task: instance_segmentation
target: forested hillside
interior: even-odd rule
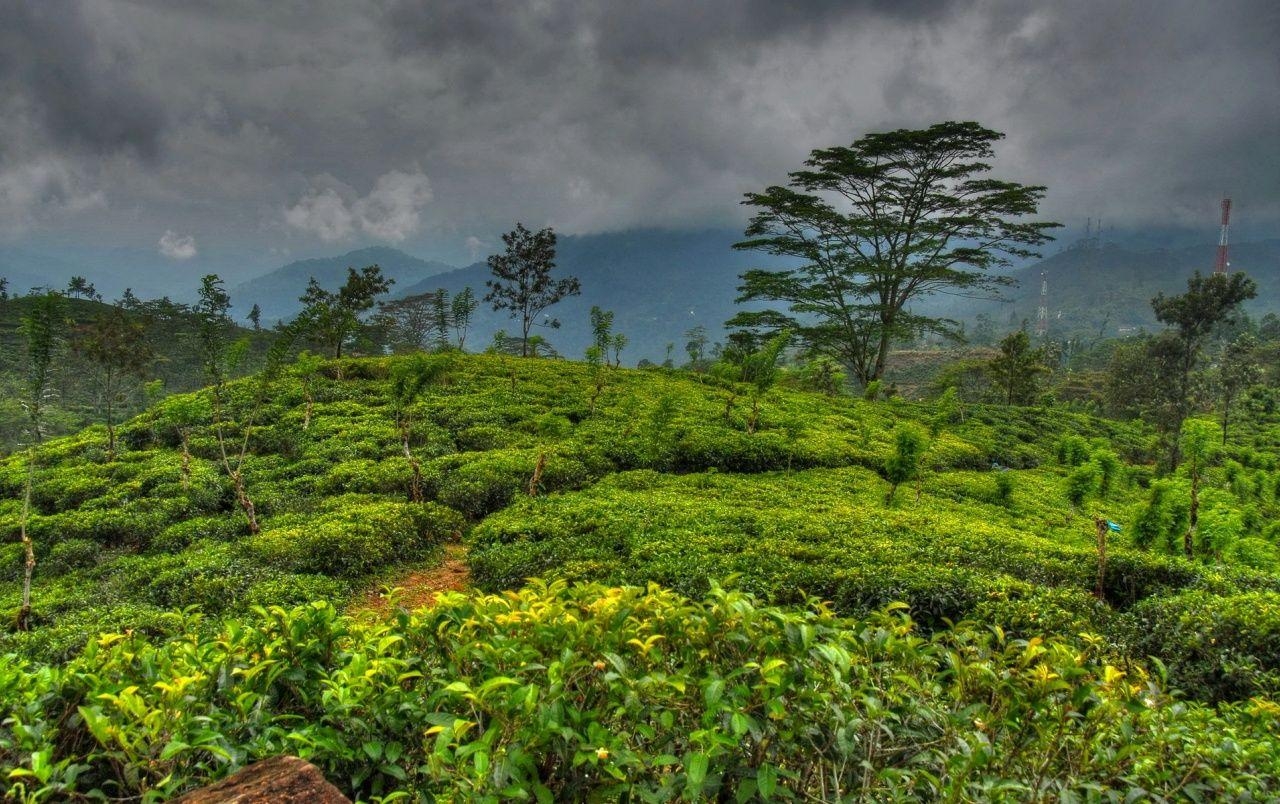
[[[1192,271],[1211,272],[1215,253],[1211,245],[1174,249],[1139,250],[1110,244],[1099,246],[1095,240],[1075,244],[1013,273],[1018,285],[1007,293],[1008,303],[996,305],[971,305],[964,311],[967,316],[986,314],[998,329],[1019,325],[1021,321],[1035,322],[1040,294],[1042,273],[1049,284],[1050,330],[1053,337],[1113,337],[1158,328],[1148,301],[1158,293],[1178,292]],[[1231,246],[1231,268],[1249,274],[1258,284],[1258,297],[1244,307],[1256,319],[1268,313],[1280,314],[1280,239],[1235,244]]]
[[[855,789],[868,796],[1084,795],[1096,785],[1136,785],[1161,795],[1267,795],[1278,781],[1272,697],[1280,691],[1277,421],[1254,417],[1201,475],[1152,480],[1159,446],[1150,428],[1042,408],[854,399],[798,389],[807,379],[791,371],[759,385],[685,372],[451,353],[317,362],[166,400],[121,426],[114,458],[99,427],[0,462],[0,527],[6,532],[0,604],[10,622],[20,603],[23,568],[17,531],[25,527],[37,547],[31,630],[0,635],[1,751],[11,791],[102,791],[111,797],[174,792],[286,747],[316,761],[339,786],[365,797],[400,789],[468,796],[563,798],[631,794],[750,797]],[[360,614],[368,591],[436,566],[450,543],[464,545],[477,593],[448,595],[418,614]],[[1201,520],[1190,560],[1182,552],[1191,494]],[[1189,752],[1212,758],[1186,768]]]
[[[92,423],[104,421],[110,408],[117,421],[138,411],[162,395],[198,389],[207,379],[194,345],[197,317],[190,307],[165,298],[153,300],[126,299],[113,305],[97,299],[58,294],[54,302],[56,361],[50,370],[48,387],[43,390],[42,429],[51,436],[71,432]],[[7,452],[28,439],[30,395],[27,386],[29,377],[23,324],[48,297],[44,293],[0,298],[0,452]],[[259,368],[272,336],[269,332],[230,325],[229,337],[244,340],[244,355],[236,373],[247,374]],[[95,360],[92,344],[101,345],[106,341],[120,343],[112,383],[108,385],[101,360]],[[115,340],[123,335],[127,342]]]

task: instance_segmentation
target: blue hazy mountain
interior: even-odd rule
[[[612,233],[562,237],[558,240],[556,276],[575,276],[581,281],[582,295],[565,300],[547,312],[563,324],[559,329],[535,328],[563,355],[578,358],[590,344],[589,311],[593,304],[615,312],[614,329],[630,339],[622,359],[631,365],[643,357],[658,363],[665,358],[667,344],[673,344],[677,362],[684,361],[684,332],[698,325],[706,326],[713,341],[723,337],[722,323],[736,313],[738,274],[768,262],[769,257],[732,250],[731,245],[742,238],[737,230],[717,229],[689,232],[649,229]],[[443,288],[453,293],[469,286],[482,298],[490,273],[486,263],[481,262],[398,289],[397,295],[408,295]],[[500,329],[516,335],[520,323],[484,304],[477,312],[475,333],[468,342],[480,348]]]
[[[336,256],[296,261],[233,287],[231,293],[236,310],[243,316],[255,303],[260,306],[264,321],[273,321],[294,316],[300,309],[299,298],[313,276],[326,289],[335,290],[346,280],[348,266],[357,269],[376,264],[382,268],[383,274],[394,280],[393,293],[415,284],[430,276],[455,270],[455,266],[417,258],[397,249],[388,247],[368,247]]]

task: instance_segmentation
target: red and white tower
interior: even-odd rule
[[[1229,266],[1228,257],[1228,234],[1231,199],[1224,197],[1221,203],[1221,221],[1220,238],[1218,246],[1214,270],[1215,274],[1226,274]]]

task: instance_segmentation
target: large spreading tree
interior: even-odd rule
[[[489,256],[488,262],[493,278],[487,281],[488,292],[484,299],[496,311],[506,311],[521,323],[521,356],[530,356],[530,332],[535,323],[558,329],[560,322],[552,317],[540,323],[537,319],[546,309],[567,297],[580,295],[580,283],[576,277],[552,278],[551,273],[555,268],[556,236],[550,226],[533,233],[518,222],[514,230],[501,236],[506,247],[505,253]]]
[[[954,322],[921,313],[909,303],[933,292],[991,296],[1010,279],[990,272],[1013,259],[1039,256],[1033,249],[1051,239],[1046,232],[1059,224],[1032,220],[1046,189],[990,177],[994,143],[1004,136],[972,122],[945,122],[923,129],[869,134],[849,146],[813,150],[803,169],[789,174],[789,183],[746,195],[743,203],[757,209],[737,249],[760,251],[800,263],[785,270],[752,270],[742,275],[739,302],[782,302],[787,310],[741,311],[727,325],[761,335],[787,329],[814,351],[836,358],[864,385],[883,377],[892,340],[928,332],[956,336]]]

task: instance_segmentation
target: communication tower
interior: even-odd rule
[[[1214,269],[1215,274],[1226,274],[1229,266],[1228,255],[1228,235],[1231,198],[1224,197],[1221,202],[1221,221],[1220,236]]]

